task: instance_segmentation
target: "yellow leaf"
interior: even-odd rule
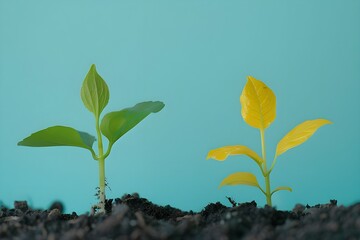
[[[316,119],[314,120],[309,120],[302,123],[297,126],[293,129],[284,137],[281,140],[278,144],[276,150],[276,156],[278,156],[282,154],[288,150],[297,146],[303,143],[307,140],[322,126],[326,124],[329,124],[333,123],[325,119]]]
[[[292,192],[292,189],[289,187],[285,186],[282,186],[278,187],[271,192],[271,196],[272,195],[276,192],[282,190],[284,190]]]
[[[260,188],[260,187],[255,176],[251,173],[245,172],[239,172],[231,174],[224,179],[223,180],[219,186],[219,188],[220,188],[225,185],[247,185],[256,187]]]
[[[240,97],[240,101],[242,106],[241,112],[242,116],[246,123],[253,127],[260,129],[266,129],[274,120],[276,116],[276,98],[272,90],[259,80],[255,79],[254,77],[248,76],[248,80],[244,88]]]
[[[207,159],[211,158],[220,161],[224,161],[228,156],[233,155],[243,154],[248,156],[254,160],[259,166],[263,163],[263,159],[255,152],[246,146],[237,145],[235,146],[227,146],[211,150],[207,155]]]

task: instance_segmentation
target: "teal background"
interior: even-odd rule
[[[97,164],[86,150],[68,147],[50,148],[34,148],[18,147],[16,143],[33,132],[54,125],[64,125],[95,134],[93,116],[83,105],[80,98],[81,84],[91,64],[95,63],[99,72],[110,87],[110,101],[105,112],[121,109],[145,100],[161,100],[167,105],[161,112],[151,115],[116,143],[106,163],[106,175],[111,189],[107,193],[108,198],[120,197],[125,193],[137,192],[159,205],[168,204],[186,210],[201,210],[207,203],[219,201],[229,206],[225,196],[230,196],[239,202],[256,200],[261,207],[265,204],[265,198],[258,189],[245,186],[217,188],[223,178],[236,171],[248,171],[254,173],[262,185],[263,180],[258,167],[250,160],[243,156],[232,157],[223,162],[205,160],[208,151],[221,146],[243,144],[261,153],[259,131],[247,125],[241,117],[239,97],[249,75],[262,79],[277,95],[277,118],[266,132],[268,156],[273,156],[277,142],[296,125],[308,119],[325,118],[335,123],[322,127],[310,140],[298,147],[290,150],[280,157],[272,174],[272,186],[286,185],[294,188],[292,193],[282,191],[274,195],[273,202],[280,209],[291,209],[296,203],[315,204],[337,199],[340,204],[348,205],[360,200],[360,137],[360,94],[360,0],[337,1],[189,1],[0,1],[0,199],[10,207],[14,200],[26,200],[34,207],[46,208],[55,199],[65,202],[66,211],[86,212],[97,201],[94,195],[98,180]]]

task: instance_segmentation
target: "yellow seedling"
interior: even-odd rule
[[[276,97],[270,88],[261,81],[249,76],[246,84],[240,97],[241,109],[241,114],[246,123],[255,128],[260,130],[262,153],[262,158],[256,152],[245,146],[238,145],[234,146],[227,146],[209,151],[207,159],[211,158],[220,161],[225,161],[229,155],[245,155],[251,158],[260,168],[265,180],[265,189],[260,186],[254,174],[247,172],[237,172],[229,175],[221,182],[219,187],[227,185],[246,185],[259,188],[266,197],[267,205],[272,206],[272,195],[276,192],[282,190],[293,191],[290,187],[284,186],[280,186],[272,190],[270,186],[270,175],[276,163],[277,157],[288,150],[297,146],[303,143],[308,139],[322,126],[326,124],[331,124],[331,122],[325,119],[318,119],[305,121],[297,126],[281,139],[277,146],[275,156],[271,164],[270,168],[268,168],[265,147],[265,129],[275,120],[276,114]]]

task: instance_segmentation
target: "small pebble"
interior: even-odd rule
[[[54,210],[51,210],[47,217],[49,220],[54,220],[59,218],[61,214],[60,210],[56,208],[52,209]]]
[[[130,220],[129,224],[132,228],[133,227],[137,225],[137,221],[135,219],[131,219],[133,220]]]
[[[20,211],[25,212],[29,209],[28,206],[27,201],[15,201],[14,204],[14,208],[17,209],[22,210]]]
[[[59,201],[54,201],[56,202],[53,202],[49,208],[49,210],[57,209],[61,212],[59,213],[63,213],[64,209],[64,205]]]
[[[138,193],[136,192],[134,193],[133,193],[130,195],[134,198],[139,198],[140,197]]]
[[[300,214],[305,210],[305,206],[301,204],[296,204],[292,211],[295,213]]]
[[[124,214],[130,210],[128,206],[124,204],[118,204],[120,205],[116,205],[113,210],[112,213],[112,215]]]

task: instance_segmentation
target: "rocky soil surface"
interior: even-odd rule
[[[353,240],[360,239],[360,202],[349,207],[337,206],[336,200],[332,200],[327,204],[312,206],[296,205],[292,211],[279,211],[271,207],[257,207],[256,202],[237,204],[229,198],[232,207],[227,207],[218,202],[209,204],[200,212],[185,212],[170,206],[158,206],[137,194],[133,194],[107,201],[107,214],[100,216],[70,214],[62,213],[63,208],[61,202],[54,203],[49,210],[38,210],[29,208],[26,202],[15,202],[13,210],[2,206],[0,210],[0,239],[66,240],[88,239],[92,240],[121,239],[210,239],[218,240],[237,239],[255,240],[268,239],[300,239],[313,240],[326,239]]]

